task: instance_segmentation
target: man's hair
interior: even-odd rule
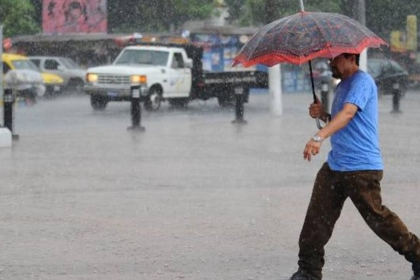
[[[343,55],[346,59],[353,55],[355,56],[355,61],[357,66],[359,66],[360,54],[359,54],[343,53]]]

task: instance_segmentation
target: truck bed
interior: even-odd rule
[[[243,71],[221,72],[203,72],[202,77],[201,83],[197,84],[199,89],[196,93],[196,98],[205,99],[216,97],[218,98],[234,94],[235,88],[242,88],[246,95],[250,88],[268,88],[268,73],[260,71],[248,71]]]

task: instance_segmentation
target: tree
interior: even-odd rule
[[[34,18],[35,13],[32,5],[29,0],[0,0],[0,22],[4,27],[3,32],[5,37],[10,37],[20,35],[34,34],[40,31],[40,27],[37,23]]]
[[[176,29],[186,21],[193,19],[203,19],[209,17],[212,13],[214,9],[214,0],[157,0],[153,1],[147,0],[107,0],[108,27],[108,33],[149,32],[156,32],[169,31],[172,27]],[[42,26],[42,0],[29,0],[33,5],[35,10],[38,26]]]
[[[229,7],[229,15],[230,13],[229,21],[231,21],[231,22],[240,18],[244,13],[245,7],[243,2],[245,1],[241,0],[224,0],[225,4]]]
[[[235,0],[225,0],[226,4],[228,5],[232,20],[237,20],[241,25],[246,26],[253,25],[258,26],[266,24],[267,18],[271,18],[267,13],[265,4],[270,1],[271,12],[278,15],[279,18],[296,13],[300,11],[300,4],[299,0],[246,0],[242,6],[240,6],[243,1]],[[342,12],[343,0],[323,0],[321,1],[308,1],[304,1],[306,11]]]
[[[215,8],[213,0],[157,0],[153,1],[143,0],[114,0],[108,2],[108,10],[109,32],[131,32],[135,31],[142,32],[149,32],[168,31],[172,28],[177,29],[183,23],[188,20],[197,19],[203,19],[209,17]]]
[[[406,26],[406,19],[407,15],[416,15],[420,17],[420,6],[416,1],[410,0],[401,0],[397,1],[391,0],[365,0],[366,10],[366,26],[374,32],[385,39],[389,38],[389,35],[392,30],[405,30]],[[267,18],[267,14],[263,8],[267,0],[224,0],[229,7],[231,20],[235,20],[245,26],[250,25],[254,25],[258,26],[264,24]],[[357,18],[355,6],[358,2],[354,0],[325,0],[311,1],[305,0],[304,2],[306,11],[312,11],[335,12],[347,15],[353,18]],[[300,10],[299,0],[270,0],[275,2],[280,18],[297,12]]]
[[[42,16],[43,0],[30,0],[34,9],[34,18],[37,23],[41,28],[42,25]]]
[[[406,21],[407,15],[415,15],[420,16],[420,6],[412,0],[401,0],[397,1],[389,0],[365,0],[366,10],[366,26],[384,39],[388,39],[392,30],[406,30]],[[354,8],[355,0],[344,0],[343,13],[353,18],[357,18],[357,15],[353,14],[358,10]]]
[[[417,1],[407,0],[391,1],[393,0],[370,0],[366,2],[366,26],[383,38],[389,38],[389,35],[392,30],[406,30],[406,21],[407,15],[415,15],[420,16],[420,7]]]
[[[274,0],[266,0],[265,3],[265,8],[266,22],[264,23],[269,23],[279,18],[279,12],[276,8],[276,1]]]

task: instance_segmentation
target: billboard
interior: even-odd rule
[[[237,53],[244,44],[240,39],[242,35],[233,34],[231,35],[214,34],[200,33],[193,33],[189,35],[193,44],[199,46],[203,47],[203,57],[202,61],[203,65],[203,70],[212,71],[239,71],[243,70],[241,66],[232,67],[232,62]],[[247,69],[255,69],[255,67],[250,67]]]
[[[417,50],[417,35],[418,37],[417,30],[417,17],[414,15],[410,15],[408,16],[407,17],[407,47],[406,45],[407,50],[414,51],[416,52]]]
[[[46,34],[74,33],[107,33],[107,9],[106,0],[43,0],[43,33]]]
[[[396,52],[405,52],[406,50],[406,34],[403,32],[395,30],[396,31],[391,31],[391,38],[390,43],[391,51]]]

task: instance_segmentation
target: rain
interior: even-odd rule
[[[0,279],[90,279],[223,280],[289,279],[298,268],[299,238],[317,172],[327,159],[331,144],[325,140],[319,153],[308,162],[302,157],[305,145],[320,129],[307,112],[313,100],[312,89],[327,109],[332,107],[337,80],[333,79],[327,58],[312,59],[313,86],[308,64],[283,63],[270,67],[261,64],[245,67],[241,64],[233,66],[236,55],[259,29],[274,20],[298,13],[301,9],[300,1],[206,0],[165,1],[117,0],[0,0],[0,32],[3,71],[0,96]],[[413,233],[420,235],[420,207],[418,202],[420,154],[419,148],[420,62],[418,55],[418,19],[420,6],[412,0],[389,1],[339,0],[305,1],[304,11],[343,14],[362,23],[389,44],[367,49],[364,67],[378,85],[379,139],[385,169],[381,183],[383,203],[399,216]],[[323,279],[361,280],[380,279],[411,279],[411,264],[372,232],[348,198],[326,249]]]

